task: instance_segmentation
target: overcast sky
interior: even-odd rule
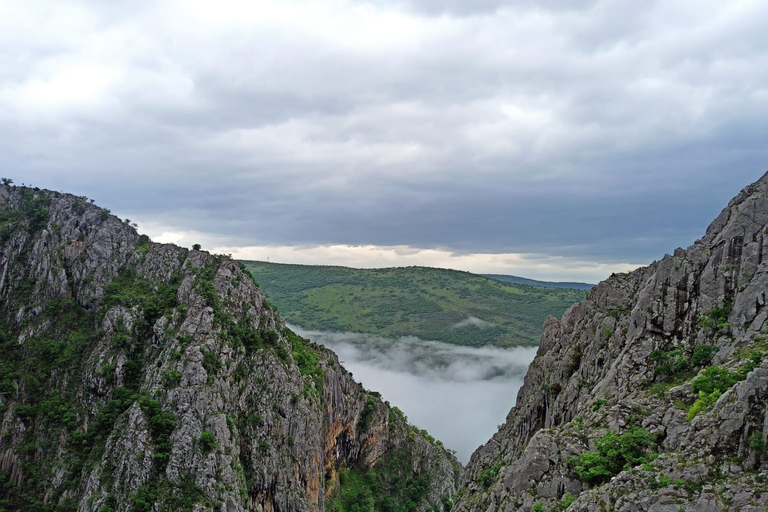
[[[612,273],[645,264],[695,240],[735,193],[768,171],[768,5],[764,1],[503,1],[374,0],[133,2],[0,0],[0,169],[16,182],[85,195],[134,222],[154,239],[274,261],[372,266],[421,264],[549,279],[596,281]]]

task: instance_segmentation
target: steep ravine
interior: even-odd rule
[[[341,365],[333,353],[291,333],[241,266],[227,258],[152,242],[115,217],[81,197],[30,188],[0,186],[0,478],[0,509],[140,512],[153,510],[296,511],[345,510],[350,503],[373,504],[383,510],[442,510],[455,492],[461,469],[454,457],[426,434],[407,424],[401,413],[362,388]]]
[[[588,293],[586,300],[570,308],[560,320],[548,319],[539,349],[506,422],[487,444],[474,453],[464,475],[456,511],[657,511],[768,511],[768,451],[766,447],[768,384],[766,291],[768,287],[768,174],[734,198],[697,242],[632,273],[613,275]]]

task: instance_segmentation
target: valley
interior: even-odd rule
[[[358,510],[388,511],[501,512],[614,510],[618,512],[688,510],[759,512],[768,508],[766,429],[768,386],[766,290],[768,239],[768,173],[735,197],[694,244],[631,272],[614,274],[588,291],[506,283],[466,273],[417,267],[363,271],[234,261],[226,256],[156,242],[84,197],[4,183],[0,188],[0,333],[1,507],[17,510],[100,512],[134,512],[225,509],[237,512],[276,510],[352,512]],[[506,336],[500,328],[534,331],[523,312],[543,319],[543,332],[536,347],[524,336]],[[384,326],[387,314],[395,320],[389,335],[350,331],[355,325]],[[323,329],[290,328],[278,312],[283,307],[286,317],[317,321]],[[460,344],[460,333],[495,332],[496,337],[468,337]],[[429,331],[437,318],[447,319],[449,329]],[[270,301],[253,279],[273,288]],[[559,318],[544,313],[553,306],[565,310]],[[579,295],[584,299],[568,308],[566,301]],[[287,289],[302,299],[291,303]],[[440,331],[453,335],[437,342]]]
[[[516,347],[505,349],[493,347],[466,347],[431,341],[424,341],[413,337],[392,339],[366,334],[307,331],[295,326],[290,327],[299,334],[334,351],[344,366],[368,389],[381,393],[383,399],[402,410],[413,424],[425,429],[448,448],[455,451],[460,462],[466,465],[471,454],[495,433],[499,424],[503,422],[536,352],[536,347]]]

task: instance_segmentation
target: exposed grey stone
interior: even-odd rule
[[[751,350],[766,350],[766,293],[768,278],[768,175],[743,190],[708,228],[704,237],[687,249],[679,249],[648,266],[627,274],[615,274],[591,290],[583,302],[569,309],[560,321],[550,318],[545,323],[539,351],[528,372],[514,408],[493,438],[473,454],[462,481],[466,490],[453,510],[482,511],[492,502],[498,511],[530,511],[536,503],[554,508],[566,492],[580,495],[568,510],[670,511],[768,510],[768,483],[759,471],[766,470],[766,455],[754,444],[755,434],[764,441],[768,432],[768,362],[754,370],[689,422],[678,404],[695,400],[690,388],[693,375],[675,388],[649,393],[651,385],[662,380],[655,375],[651,352],[679,349],[689,357],[695,345],[715,344],[720,348],[712,363],[735,371],[745,363]],[[581,484],[567,462],[569,457],[595,448],[593,443],[609,429],[621,433],[634,423],[660,436],[659,457],[647,466],[624,470],[604,485],[593,488]],[[711,309],[732,304],[726,326],[710,328],[699,322]],[[483,471],[500,464],[503,477],[486,490],[477,482]]]
[[[47,447],[45,463],[52,471],[41,474],[37,485],[46,490],[44,501],[72,499],[80,512],[99,512],[111,496],[119,512],[129,511],[137,490],[158,478],[168,482],[167,490],[190,479],[204,493],[193,510],[260,511],[323,511],[327,499],[339,484],[339,467],[366,470],[389,453],[398,453],[410,463],[414,475],[430,475],[431,485],[419,510],[440,506],[442,498],[454,495],[461,469],[455,458],[394,415],[389,408],[354,381],[332,352],[313,344],[323,376],[320,390],[310,376],[302,375],[291,354],[292,349],[283,321],[269,306],[260,290],[232,259],[141,240],[136,230],[113,216],[105,216],[100,208],[80,201],[81,214],[76,211],[77,197],[39,190],[50,199],[48,226],[33,234],[18,229],[0,245],[0,298],[8,304],[0,312],[15,327],[20,345],[53,327],[40,320],[50,300],[69,299],[88,310],[99,311],[100,338],[84,353],[82,385],[74,405],[79,430],[88,433],[98,412],[115,396],[116,388],[128,386],[132,368],[141,367],[138,392],[146,399],[158,400],[161,410],[175,418],[167,460],[162,475],[153,470],[158,447],[151,433],[151,421],[138,400],[119,416],[100,456],[84,466],[79,485],[58,493],[75,461],[67,445],[70,432],[62,429],[60,439],[37,439]],[[116,345],[120,332],[133,332],[144,321],[146,304],[108,305],[102,301],[109,283],[130,271],[155,287],[178,275],[177,306],[142,331],[143,360],[136,361],[135,338]],[[15,402],[11,400],[3,417],[0,453],[0,469],[23,480],[26,474],[13,455],[25,441],[25,425],[13,415]],[[276,330],[276,339],[250,352],[226,330],[233,324],[264,332]],[[212,268],[216,307],[201,290],[198,277],[205,267]],[[23,189],[0,187],[0,204],[20,205]],[[377,404],[364,432],[360,430],[360,416],[371,398]],[[23,282],[33,283],[28,299],[20,304],[13,292]],[[205,448],[200,441],[204,431],[212,435],[216,446]],[[206,363],[206,354],[218,364]],[[60,376],[62,386],[69,376]],[[172,374],[180,377],[169,384]]]

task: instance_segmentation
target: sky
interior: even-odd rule
[[[456,451],[457,458],[466,465],[473,451],[487,442],[505,420],[510,408],[514,403],[526,371],[536,352],[537,347],[519,347],[512,349],[462,347],[433,341],[424,341],[414,337],[401,338],[396,340],[356,333],[337,333],[303,330],[295,326],[290,326],[295,332],[333,350],[353,376],[368,389],[380,392],[383,399],[402,410],[413,425],[426,430],[448,448]]]
[[[759,0],[569,1],[348,0],[82,1],[0,1],[0,169],[15,182],[84,195],[135,223],[155,240],[269,261],[366,267],[420,265],[548,279],[592,282],[652,261],[699,238],[727,201],[768,169],[768,4]]]

